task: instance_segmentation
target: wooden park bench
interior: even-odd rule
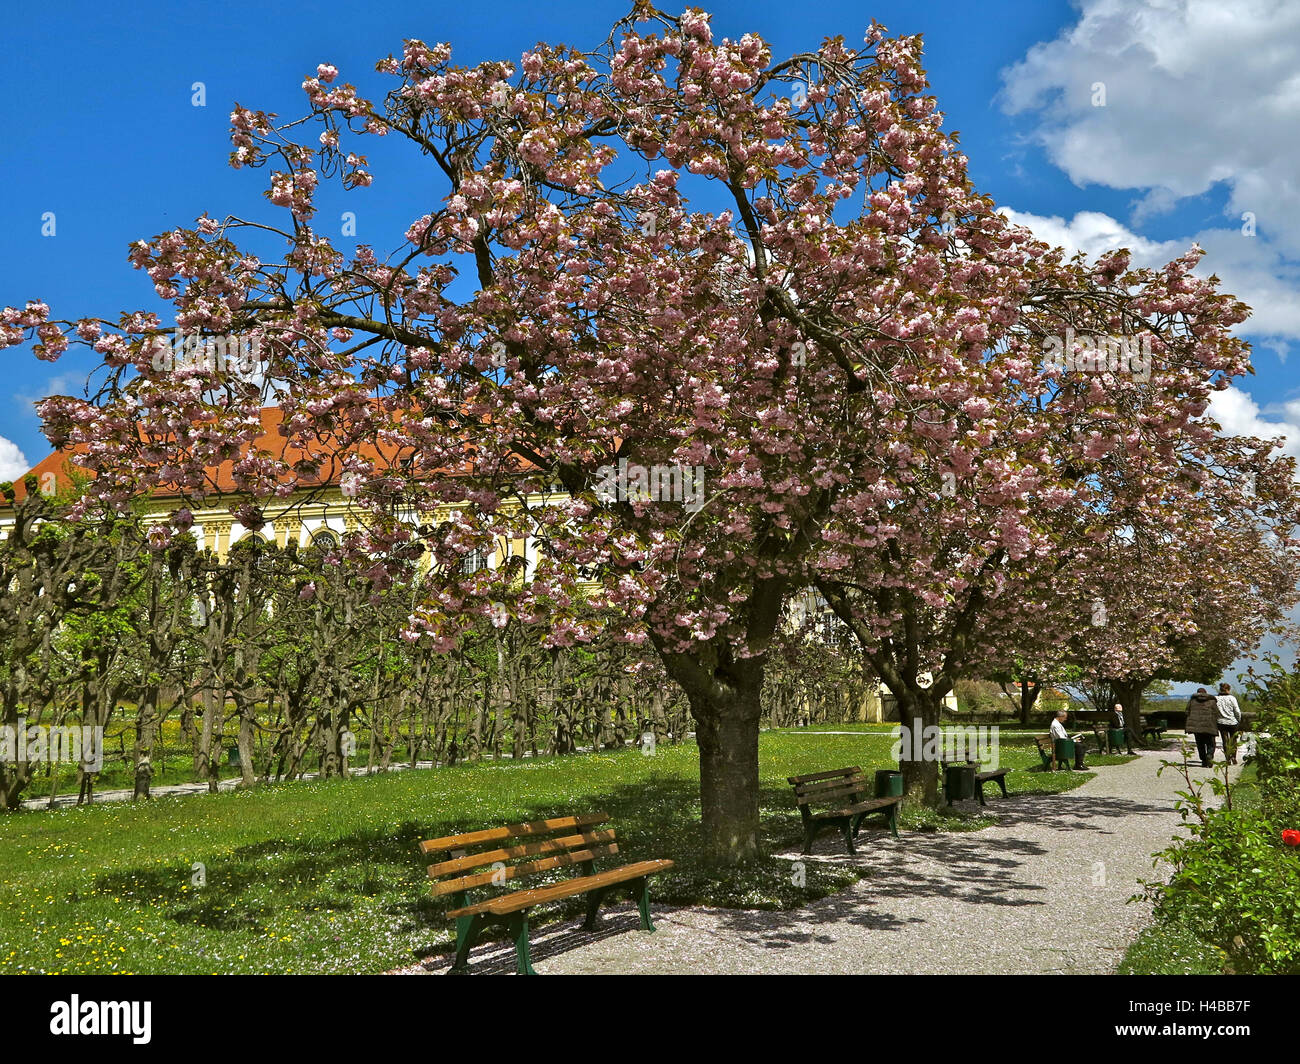
[[[805,835],[804,853],[809,855],[815,837],[825,827],[840,827],[850,856],[856,853],[853,841],[859,831],[863,818],[874,813],[879,813],[886,817],[891,830],[897,839],[897,809],[902,800],[900,796],[872,798],[866,778],[859,767],[853,766],[824,772],[787,778],[795,790],[795,799],[802,818]],[[828,807],[814,812],[811,806]]]
[[[1146,718],[1143,728],[1142,734],[1144,739],[1149,736],[1156,742],[1160,742],[1163,736],[1163,732],[1168,729],[1168,723],[1165,717],[1155,717],[1153,718]]]
[[[1035,741],[1044,768],[1055,771],[1058,763],[1055,757],[1055,745],[1053,735],[1049,734],[1036,736]],[[1065,761],[1064,766],[1068,769],[1073,769],[1069,763]]]
[[[977,766],[975,774],[975,790],[981,806],[986,805],[984,786],[987,782],[993,781],[997,783],[1004,798],[1009,797],[1006,785],[1005,778],[1011,769],[1005,767],[980,771],[978,767],[979,761],[967,760],[964,764]],[[951,762],[941,761],[940,768],[948,804],[952,804],[951,798],[947,796],[947,770],[950,765],[960,764],[960,762]]]
[[[625,886],[638,901],[642,931],[655,931],[649,911],[648,877],[673,867],[671,859],[642,861],[596,872],[594,860],[619,853],[614,828],[596,828],[610,819],[607,813],[597,813],[509,825],[421,842],[420,849],[426,855],[442,855],[446,858],[428,867],[434,897],[450,894],[453,908],[445,916],[456,921],[456,956],[451,972],[466,973],[470,951],[486,925],[505,924],[515,944],[518,974],[534,974],[529,955],[529,911],[533,906],[587,894],[585,930],[595,929],[599,907],[606,893]],[[582,874],[550,884],[524,889],[508,889],[512,881],[576,865]],[[488,887],[507,888],[503,893],[471,903],[467,892]]]

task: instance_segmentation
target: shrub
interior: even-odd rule
[[[1223,777],[1192,781],[1185,755],[1182,764],[1166,761],[1163,768],[1179,768],[1188,784],[1177,805],[1190,834],[1176,838],[1160,856],[1175,869],[1168,882],[1144,882],[1143,896],[1154,901],[1157,922],[1167,931],[1174,926],[1227,954],[1232,971],[1263,974],[1300,973],[1300,896],[1294,889],[1300,870],[1300,847],[1284,845],[1282,832],[1300,828],[1300,677],[1284,674],[1275,665],[1271,676],[1251,683],[1249,693],[1260,709],[1256,726],[1262,734],[1253,762],[1258,783],[1258,800],[1235,808],[1226,768]],[[1124,964],[1135,971],[1143,953],[1134,946]],[[1214,809],[1207,800],[1206,790],[1223,800],[1222,806]]]

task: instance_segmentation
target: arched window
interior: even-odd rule
[[[336,550],[339,544],[337,534],[326,528],[321,528],[313,534],[306,553],[310,560],[317,562],[323,559]]]

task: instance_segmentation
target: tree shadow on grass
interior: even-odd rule
[[[683,878],[666,893],[690,894],[698,889],[700,858],[698,791],[694,781],[667,776],[595,791],[566,802],[515,803],[495,819],[415,814],[395,827],[363,829],[345,835],[266,840],[210,856],[198,852],[178,854],[174,862],[114,870],[95,876],[86,897],[111,895],[122,904],[148,909],[176,923],[220,931],[264,932],[285,911],[341,913],[364,909],[399,918],[404,932],[434,941],[413,951],[417,957],[446,949],[452,939],[452,926],[444,915],[453,907],[449,897],[431,898],[426,871],[428,860],[419,852],[418,841],[510,823],[604,811],[619,834],[620,854],[598,863],[601,868],[647,858],[673,858]],[[537,911],[542,924],[581,914],[586,901],[581,897]],[[764,819],[789,835],[787,817],[768,812]],[[531,887],[566,876],[564,871],[527,880]],[[663,900],[664,881],[652,882],[652,897]],[[764,794],[765,807],[782,797],[774,787]],[[195,862],[203,862],[203,883],[193,883]],[[823,893],[844,885],[828,879],[822,883]],[[81,900],[84,887],[68,896],[74,902]]]
[[[367,828],[341,836],[266,840],[207,859],[204,887],[181,891],[191,880],[191,855],[178,856],[175,865],[141,867],[99,875],[92,886],[131,905],[151,908],[177,923],[223,931],[261,931],[283,910],[342,912],[362,909],[394,916],[410,942],[412,961],[438,957],[421,967],[432,971],[449,965],[453,929],[445,914],[453,907],[449,898],[432,898],[418,841],[498,825],[605,811],[619,836],[620,854],[598,863],[600,868],[643,859],[672,858],[677,867],[651,881],[652,906],[663,909],[675,904],[737,907],[721,916],[723,928],[776,949],[834,939],[834,925],[851,924],[875,930],[900,931],[920,919],[889,910],[894,899],[955,895],[979,905],[1042,905],[1041,887],[1023,880],[1024,863],[1048,850],[1016,838],[995,838],[987,832],[956,834],[907,833],[897,841],[886,830],[864,825],[856,860],[842,853],[842,841],[833,832],[821,837],[805,864],[803,884],[795,886],[792,868],[803,833],[789,788],[769,784],[761,787],[761,824],[771,856],[724,872],[705,866],[699,828],[698,786],[694,780],[665,775],[579,794],[569,801],[513,802],[497,817],[413,813],[395,827]],[[1168,808],[1124,799],[1091,798],[1076,810],[1053,794],[1031,794],[990,799],[988,808],[1006,828],[1047,822],[1061,831],[1105,831],[1103,820],[1149,813],[1168,816]],[[586,900],[580,897],[534,911],[535,958],[545,959],[637,927],[634,910],[616,911],[595,934],[575,930]],[[475,949],[475,970],[515,970],[512,945],[493,946],[505,936],[504,929],[489,929],[487,939]],[[870,881],[863,889],[838,893],[863,877]],[[927,858],[922,863],[903,860],[908,854]]]
[[[398,895],[412,896],[422,880],[415,841],[419,825],[409,820],[393,832],[365,831],[326,840],[271,840],[240,847],[214,858],[195,853],[202,865],[201,882],[194,884],[194,865],[189,854],[173,865],[155,865],[102,874],[93,879],[92,894],[110,894],[126,902],[150,908],[179,923],[226,931],[241,930],[264,931],[277,909],[292,908],[347,913],[370,899],[392,898],[381,910],[393,915],[412,915],[422,922],[429,921],[421,907],[396,900]]]

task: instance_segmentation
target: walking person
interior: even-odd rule
[[[1207,693],[1206,688],[1200,687],[1188,700],[1185,731],[1194,735],[1202,767],[1212,767],[1217,743],[1218,715],[1218,705],[1215,697]]]
[[[1231,692],[1231,687],[1227,682],[1219,684],[1219,692],[1216,698],[1218,716],[1217,720],[1218,730],[1223,742],[1224,753],[1228,764],[1233,765],[1237,764],[1237,734],[1242,722],[1242,712],[1236,698]]]

